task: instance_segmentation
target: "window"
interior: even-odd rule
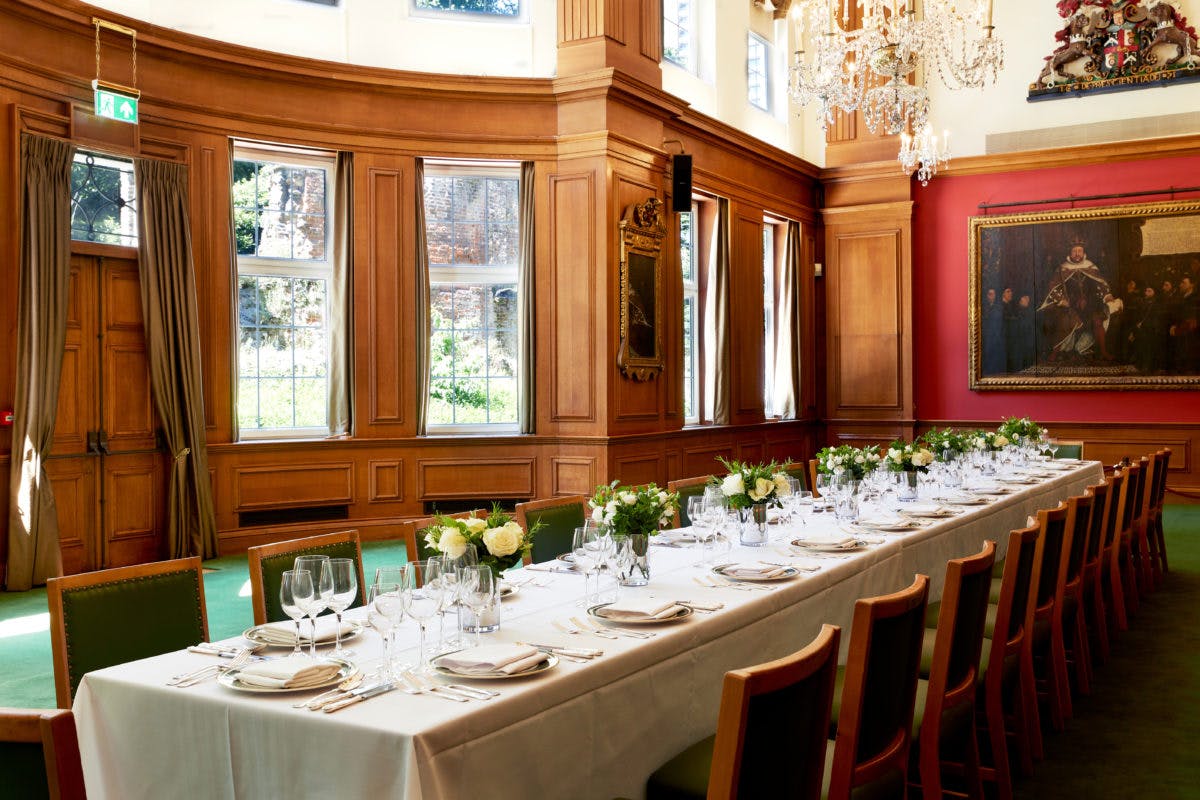
[[[764,327],[763,331],[764,351],[763,363],[764,367],[764,413],[766,417],[778,416],[778,410],[773,407],[774,392],[776,311],[777,299],[775,290],[776,278],[776,264],[775,247],[776,225],[770,220],[764,220],[762,234],[762,260],[764,284]]]
[[[469,430],[477,426],[515,430],[518,422],[518,360],[519,166],[503,164],[465,165],[427,163],[424,188],[431,293],[430,392],[427,420],[430,428]]]
[[[769,78],[770,47],[765,40],[751,32],[748,36],[747,80],[748,97],[750,104],[764,111],[771,112],[771,82]]]
[[[700,422],[699,382],[700,316],[699,274],[696,241],[698,212],[697,205],[693,203],[691,211],[679,214],[679,231],[680,257],[683,285],[683,399],[685,423],[695,424]]]
[[[243,439],[277,436],[323,436],[328,434],[330,325],[329,294],[332,273],[330,237],[334,162],[332,158],[238,147],[235,152],[232,189],[238,266],[238,376],[237,409],[239,430]]]
[[[697,72],[697,59],[695,50],[696,28],[696,10],[693,0],[663,0],[663,58],[690,72]]]
[[[131,160],[111,157],[89,152],[77,151],[74,156],[71,173],[71,238],[75,240],[136,247],[138,243],[138,236],[133,165]]]
[[[522,11],[520,0],[413,0],[413,9],[418,12],[441,12],[458,13],[466,15],[477,15],[490,16],[509,19],[520,19]]]

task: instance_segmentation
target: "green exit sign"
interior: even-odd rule
[[[97,116],[132,124],[138,124],[138,98],[101,88],[96,88],[94,92],[95,112]]]

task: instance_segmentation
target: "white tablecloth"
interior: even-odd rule
[[[573,574],[531,573],[548,586],[527,585],[504,604],[502,628],[490,640],[600,647],[606,655],[585,665],[565,661],[539,677],[490,683],[503,696],[487,702],[456,703],[394,691],[332,715],[292,708],[297,695],[242,694],[208,682],[185,690],[164,685],[168,677],[210,663],[212,658],[182,651],[94,672],[83,678],[74,705],[88,795],[92,798],[424,798],[431,800],[642,797],[647,776],[672,755],[714,731],[723,673],[782,656],[810,642],[824,622],[841,625],[847,643],[854,600],[907,587],[918,571],[931,576],[931,599],[940,596],[945,560],[978,552],[984,539],[996,540],[1002,557],[1008,531],[1025,525],[1027,517],[1103,479],[1100,466],[1094,461],[913,533],[872,535],[883,541],[841,560],[806,561],[822,568],[768,592],[699,587],[693,578],[705,574],[694,549],[651,548],[652,581],[648,587],[626,591],[666,599],[724,602],[723,610],[655,628],[656,638],[611,640],[560,633],[549,623],[585,613],[573,603],[581,597],[583,578]],[[725,562],[783,558],[775,549],[735,547]],[[378,658],[379,638],[369,631],[351,642],[364,663]],[[833,520],[824,514],[811,517],[807,530],[833,530]],[[414,624],[407,621],[402,644],[415,645]],[[794,527],[775,535],[781,543],[802,531]]]

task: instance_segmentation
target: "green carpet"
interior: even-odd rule
[[[52,708],[56,706],[45,588],[16,593],[0,592],[0,706],[36,708]],[[217,640],[236,636],[253,624],[246,555],[220,557],[205,562],[204,588],[211,640]],[[362,545],[365,577],[370,580],[376,568],[406,562],[406,552],[402,542],[367,542]]]

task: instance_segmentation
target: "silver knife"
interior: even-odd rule
[[[362,689],[353,690],[348,697],[333,703],[324,706],[323,711],[326,713],[330,713],[378,695],[389,692],[396,688],[395,684],[390,682],[378,684]]]
[[[598,657],[603,655],[604,651],[592,648],[578,648],[530,643],[522,643],[527,646],[551,652],[557,655],[563,654],[574,657],[589,659]]]

